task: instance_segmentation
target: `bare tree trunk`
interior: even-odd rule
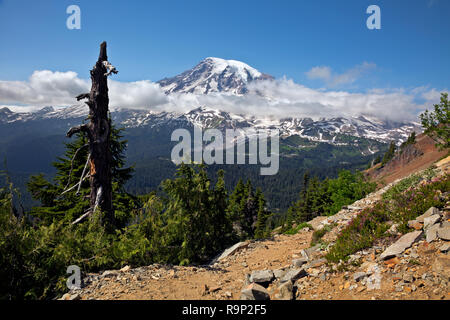
[[[90,71],[92,83],[91,92],[77,96],[77,100],[88,99],[86,103],[90,110],[89,115],[90,123],[71,128],[66,135],[70,137],[75,133],[83,131],[87,134],[89,143],[90,187],[90,216],[98,207],[105,215],[106,223],[110,224],[114,224],[114,214],[112,206],[112,196],[111,167],[112,159],[110,147],[111,125],[109,118],[109,112],[108,108],[109,104],[107,76],[113,73],[117,73],[117,70],[108,62],[107,58],[106,41],[100,45],[100,54],[98,60],[92,70]]]

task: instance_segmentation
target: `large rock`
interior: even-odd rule
[[[408,222],[408,227],[411,228],[412,228],[416,230],[421,230],[423,228],[423,224],[419,222],[416,220],[411,220],[409,221]]]
[[[440,215],[440,213],[439,209],[435,208],[436,207],[431,207],[423,214],[415,219],[417,221],[421,223],[424,223],[424,219],[433,215],[437,215],[436,214]]]
[[[445,226],[447,227],[439,228],[437,231],[437,236],[441,239],[449,241],[450,239],[450,226]]]
[[[384,260],[385,260],[398,255],[404,252],[407,248],[411,247],[414,242],[422,235],[422,231],[415,231],[404,235],[393,244],[386,249],[381,255],[380,258]]]
[[[227,249],[216,259],[212,262],[220,261],[232,255],[237,252],[237,251],[242,249],[248,247],[249,243],[248,241],[244,241],[246,242],[241,242],[237,243],[231,247]]]
[[[259,271],[254,271],[250,276],[249,280],[251,283],[266,284],[270,283],[275,277],[274,278],[274,273],[270,270],[257,270]]]
[[[273,271],[274,275],[275,278],[278,279],[282,278],[287,272],[285,269],[277,269]]]
[[[327,263],[327,260],[324,258],[318,258],[320,259],[316,259],[309,262],[303,267],[306,269],[313,268],[317,268]]]
[[[281,283],[289,281],[291,281],[295,282],[296,280],[301,278],[307,275],[307,272],[302,268],[294,268],[287,272],[280,280]]]
[[[424,221],[424,228],[425,230],[434,225],[440,220],[440,215],[438,214],[436,214],[425,218]]]
[[[432,226],[427,228],[426,233],[426,241],[429,243],[433,241],[437,240],[438,235],[437,233],[440,227],[439,224],[436,224]]]
[[[275,298],[279,300],[294,300],[293,282],[292,281],[288,281],[283,283],[276,289],[275,296]]]
[[[298,267],[298,268],[302,266],[307,263],[307,259],[304,257],[298,259],[294,259],[292,264],[293,264],[294,267]]]
[[[262,286],[255,283],[253,283],[241,291],[241,295],[240,300],[270,300],[270,297],[268,291],[263,287]]]

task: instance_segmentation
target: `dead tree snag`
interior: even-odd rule
[[[72,128],[66,133],[69,138],[74,134],[79,132],[83,132],[87,134],[89,147],[89,155],[87,161],[90,167],[89,179],[90,183],[90,208],[87,214],[83,215],[83,218],[92,214],[98,207],[105,215],[106,222],[110,224],[114,224],[114,215],[112,205],[112,196],[111,167],[112,159],[110,147],[111,125],[109,118],[109,103],[107,77],[113,73],[117,75],[118,71],[107,61],[107,46],[105,41],[100,46],[100,52],[98,60],[93,68],[90,72],[92,84],[90,93],[81,94],[75,98],[79,101],[83,99],[89,99],[85,102],[89,107],[89,123],[80,125]],[[79,183],[84,179],[85,171],[85,169]],[[80,221],[81,216],[76,222]]]

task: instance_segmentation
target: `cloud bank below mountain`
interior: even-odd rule
[[[200,106],[204,106],[238,114],[249,114],[259,117],[269,117],[274,118],[297,117],[327,118],[341,116],[355,116],[360,115],[375,116],[383,120],[402,121],[417,120],[418,113],[438,102],[440,90],[434,88],[422,87],[410,89],[375,89],[358,93],[343,91],[312,89],[296,83],[289,79],[284,79],[258,81],[248,84],[249,93],[245,95],[237,95],[226,93],[214,93],[206,95],[186,93],[174,93],[166,95],[157,83],[147,80],[132,82],[121,82],[109,79],[110,108],[142,109],[158,111],[172,111],[185,112]],[[20,111],[35,110],[44,106],[64,106],[76,104],[75,95],[90,91],[90,80],[79,78],[76,72],[56,72],[43,70],[34,72],[27,81],[0,81],[0,104]],[[315,74],[333,81],[333,75],[323,70],[315,70]],[[341,81],[338,75],[335,81]]]

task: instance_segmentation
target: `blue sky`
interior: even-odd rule
[[[88,78],[88,71],[97,57],[97,46],[103,39],[108,41],[111,61],[121,71],[116,79],[122,81],[150,80],[156,81],[166,76],[172,76],[191,67],[205,57],[212,56],[243,61],[260,70],[278,77],[285,76],[297,82],[313,87],[327,86],[322,80],[309,78],[306,73],[314,67],[326,66],[336,74],[341,74],[366,62],[374,65],[355,82],[344,85],[343,89],[391,88],[425,86],[440,88],[450,88],[450,18],[450,0],[406,0],[286,1],[243,0],[211,1],[196,0],[188,1],[129,1],[1,0],[0,5],[0,80],[26,80],[34,70],[75,71],[82,78]],[[72,4],[80,5],[83,24],[81,30],[67,30],[66,25],[66,8]],[[365,11],[371,3],[381,7],[382,30],[367,30],[365,22],[368,16]]]

